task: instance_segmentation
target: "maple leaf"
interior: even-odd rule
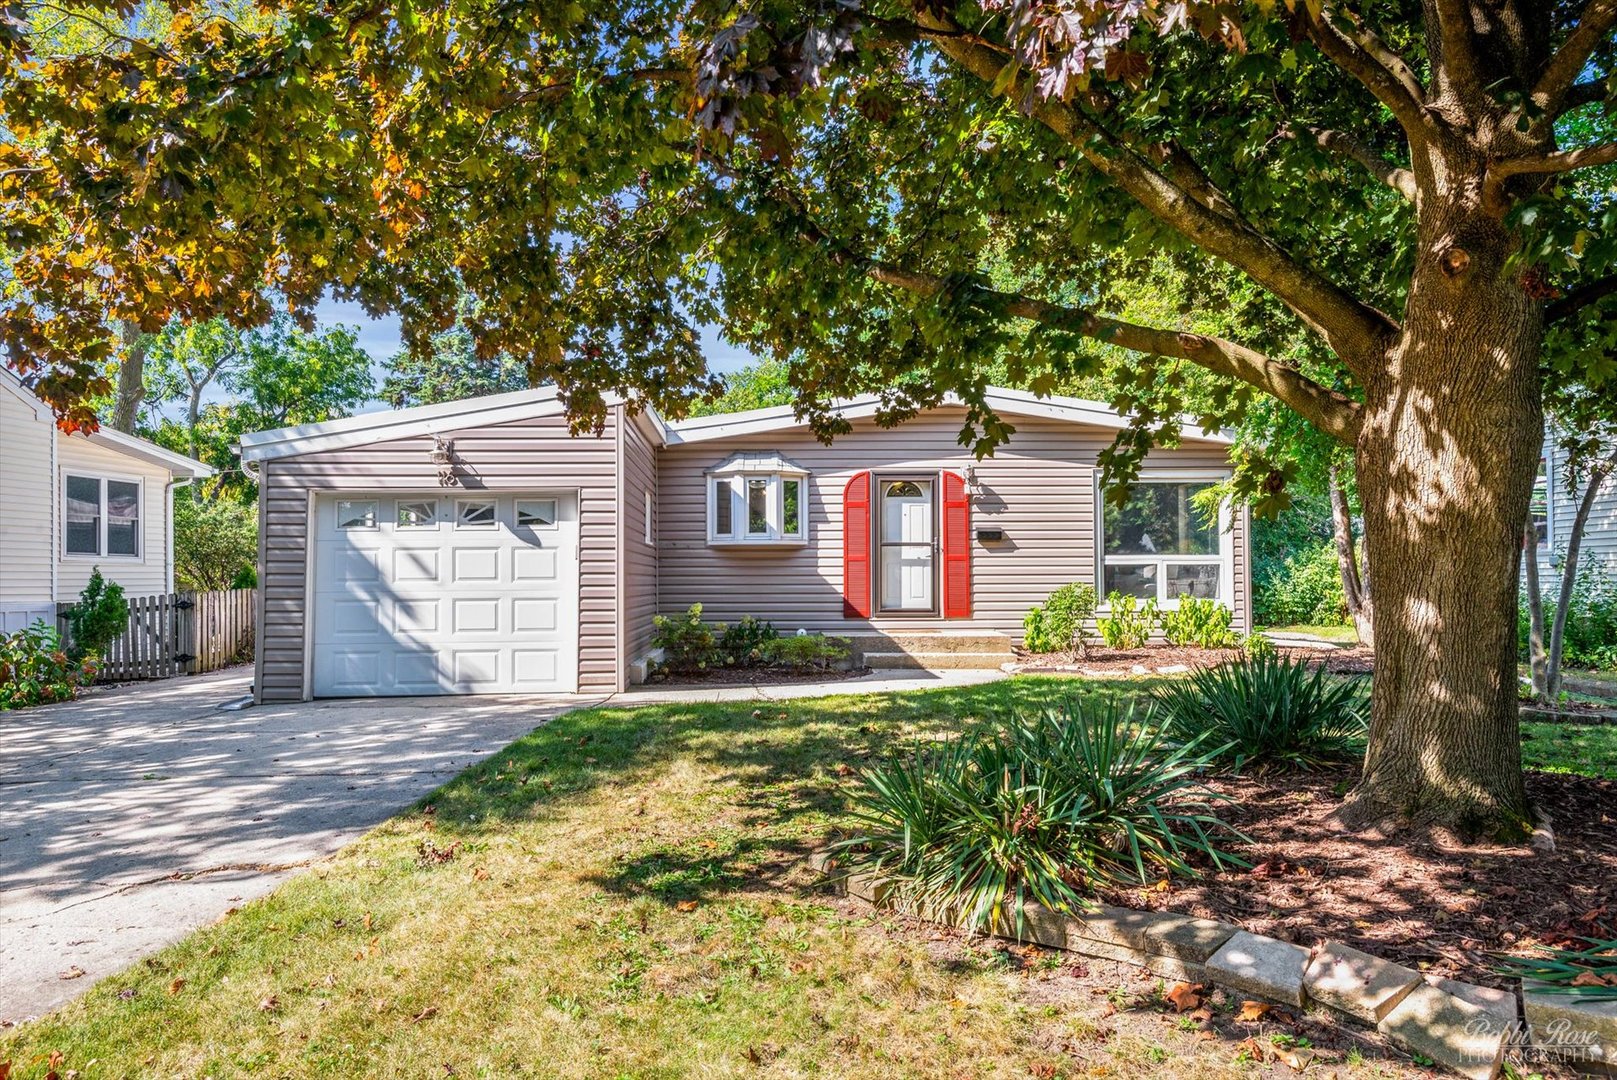
[[[696,911],[700,904],[694,900],[685,900],[676,903],[676,910],[683,913],[688,913]]]
[[[1201,993],[1202,985],[1181,982],[1174,985],[1165,995],[1166,1000],[1175,1007],[1176,1012],[1183,1013],[1189,1010],[1198,1008],[1202,1002]]]
[[[1273,1006],[1267,1003],[1254,1000],[1244,1000],[1241,1005],[1236,1017],[1237,1022],[1256,1022],[1265,1018],[1273,1010]]]
[[[168,991],[169,995],[177,995],[186,986],[186,979],[182,977],[177,977],[169,984]]]

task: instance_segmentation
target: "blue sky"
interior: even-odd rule
[[[316,317],[322,327],[344,324],[358,328],[358,344],[370,355],[376,366],[378,383],[381,378],[383,365],[402,347],[399,320],[391,315],[380,318],[370,317],[358,303],[337,301],[327,298],[316,307]],[[703,326],[702,345],[710,370],[719,373],[730,373],[755,361],[751,354],[722,340],[717,326]]]

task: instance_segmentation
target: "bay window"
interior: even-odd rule
[[[778,454],[740,453],[706,472],[709,544],[717,545],[794,545],[806,542],[807,526],[806,471]]]
[[[1227,526],[1227,508],[1220,507],[1211,521],[1198,505],[1198,497],[1215,486],[1219,480],[1146,476],[1130,485],[1121,505],[1099,492],[1102,531],[1100,579],[1102,599],[1114,592],[1158,602],[1159,607],[1172,608],[1184,597],[1210,598],[1231,606],[1233,554]]]

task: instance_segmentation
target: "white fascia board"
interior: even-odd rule
[[[500,424],[563,413],[564,406],[554,385],[534,389],[349,417],[336,420],[247,434],[240,439],[242,461],[260,461],[462,429]],[[623,403],[615,395],[605,396],[608,407]]]
[[[140,438],[104,426],[88,436],[89,441],[116,451],[168,469],[171,475],[198,479],[214,476],[215,470],[208,465]]]

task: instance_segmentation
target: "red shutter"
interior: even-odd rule
[[[871,519],[872,490],[871,475],[868,471],[855,474],[845,488],[843,515],[844,535],[844,618],[869,618],[871,611],[872,571],[870,549],[872,532]]]
[[[967,618],[971,617],[970,530],[970,498],[965,489],[965,479],[957,473],[946,471],[942,473],[943,486],[941,545],[943,563],[942,610],[943,618]]]

